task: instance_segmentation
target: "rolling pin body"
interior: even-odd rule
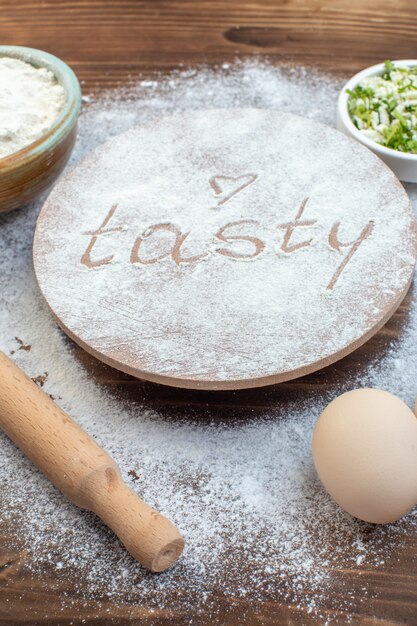
[[[10,359],[0,352],[0,426],[9,437],[64,494],[79,507],[93,511],[114,531],[134,558],[152,571],[164,571],[181,555],[184,544],[182,536],[172,523],[140,499],[122,480],[118,466],[104,450],[18,368]]]

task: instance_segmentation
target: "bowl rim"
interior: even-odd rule
[[[38,68],[44,67],[50,70],[64,89],[65,97],[64,105],[58,116],[48,130],[36,140],[16,151],[0,159],[0,172],[5,172],[16,169],[22,164],[34,159],[45,151],[46,144],[50,144],[49,148],[56,146],[69,131],[77,120],[81,106],[81,90],[79,82],[74,72],[64,61],[49,53],[39,49],[21,46],[0,46],[0,57],[9,57],[21,60]]]
[[[350,117],[347,106],[349,95],[345,90],[352,89],[365,78],[382,73],[385,61],[368,67],[355,74],[345,83],[340,92],[338,99],[338,112],[342,122],[349,130],[353,137],[371,149],[392,158],[396,158],[403,161],[413,162],[417,162],[417,154],[404,152],[386,147],[367,137],[357,129]],[[417,59],[399,59],[391,61],[395,64],[401,67],[417,66]]]

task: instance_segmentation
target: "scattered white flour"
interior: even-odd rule
[[[51,71],[45,68],[37,68],[30,64],[15,58],[7,57],[0,57],[0,158],[5,157],[23,148],[38,139],[47,132],[57,117],[63,106],[65,97],[64,88],[60,85]]]
[[[91,599],[119,601],[133,616],[140,605],[155,608],[155,624],[165,611],[177,610],[185,623],[217,623],[217,614],[236,610],[242,624],[258,601],[276,601],[299,607],[299,622],[309,623],[309,614],[316,615],[319,623],[325,609],[331,611],[336,624],[348,623],[358,609],[371,611],[378,592],[373,574],[382,566],[387,575],[395,570],[417,527],[415,512],[396,524],[379,528],[357,522],[341,511],[324,492],[315,475],[310,454],[310,441],[313,424],[324,405],[342,391],[365,385],[388,389],[412,406],[417,390],[417,293],[415,287],[408,297],[409,313],[397,318],[402,337],[395,339],[386,331],[373,340],[374,358],[349,360],[349,376],[344,360],[332,367],[333,386],[321,389],[329,375],[325,370],[310,379],[302,391],[297,383],[254,391],[213,394],[168,389],[128,380],[117,386],[97,384],[91,372],[98,372],[102,380],[113,380],[116,374],[85,356],[85,368],[70,342],[56,326],[36,286],[32,268],[31,251],[34,223],[40,204],[0,217],[0,347],[34,378],[87,430],[119,462],[124,478],[147,501],[173,520],[187,537],[184,556],[170,571],[154,577],[131,560],[114,536],[91,515],[80,511],[61,496],[6,437],[0,437],[0,507],[2,524],[10,524],[10,537],[21,535],[21,545],[10,539],[10,551],[24,548],[29,552],[24,566],[34,572],[50,568],[51,576],[63,581],[78,580],[78,587],[68,592],[68,607],[76,594],[86,603]],[[110,136],[161,115],[187,108],[258,106],[302,113],[309,102],[309,116],[333,125],[339,82],[303,69],[286,71],[261,64],[240,64],[215,71],[186,71],[160,81],[143,81],[91,103],[81,116],[78,142],[73,164]],[[416,208],[417,186],[406,186]],[[384,603],[384,617],[392,609]],[[247,623],[257,623],[254,613]]]

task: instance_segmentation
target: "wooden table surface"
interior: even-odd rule
[[[267,55],[272,63],[304,63],[337,73],[350,73],[386,58],[417,58],[417,0],[265,0],[249,2],[245,0],[23,0],[0,0],[0,40],[1,44],[24,45],[44,49],[62,58],[73,67],[82,81],[85,93],[123,84],[134,74],[149,76],[167,72],[182,65],[215,64],[255,55]],[[157,619],[143,607],[120,603],[88,601],[77,596],[75,581],[67,580],[65,587],[48,572],[36,578],[18,571],[20,554],[11,548],[13,530],[2,525],[0,512],[0,624],[151,624],[214,623],[209,614],[180,616],[168,613]],[[152,407],[163,407],[180,414],[188,407],[209,409],[212,419],[224,405],[262,408],[297,393],[311,393],[318,388],[322,389],[358,369],[373,355],[384,352],[390,340],[400,333],[410,299],[408,297],[390,322],[372,340],[340,363],[308,377],[273,388],[221,395],[175,390],[137,381],[104,367],[80,351],[80,358],[102,383],[118,387]],[[338,570],[335,574],[335,593],[343,594],[345,589],[358,598],[350,624],[376,625],[417,624],[417,537],[410,536],[403,543],[398,562],[387,571],[381,568],[376,571]],[[324,618],[309,617],[290,602],[269,601],[253,606],[242,602],[237,606],[220,596],[220,624],[324,624]],[[365,583],[373,598],[369,603],[360,602],[361,590]],[[334,618],[330,605],[321,614]],[[336,623],[347,623],[341,617]]]

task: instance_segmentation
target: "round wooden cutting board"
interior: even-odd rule
[[[99,359],[132,375],[173,386],[210,389],[232,389],[266,385],[301,376],[334,362],[361,345],[385,323],[399,305],[411,282],[417,251],[416,225],[407,195],[391,171],[367,149],[330,128],[307,119],[268,110],[249,109],[217,110],[186,112],[112,138],[84,160],[53,189],[39,216],[34,243],[34,263],[39,285],[59,324],[76,342]]]

